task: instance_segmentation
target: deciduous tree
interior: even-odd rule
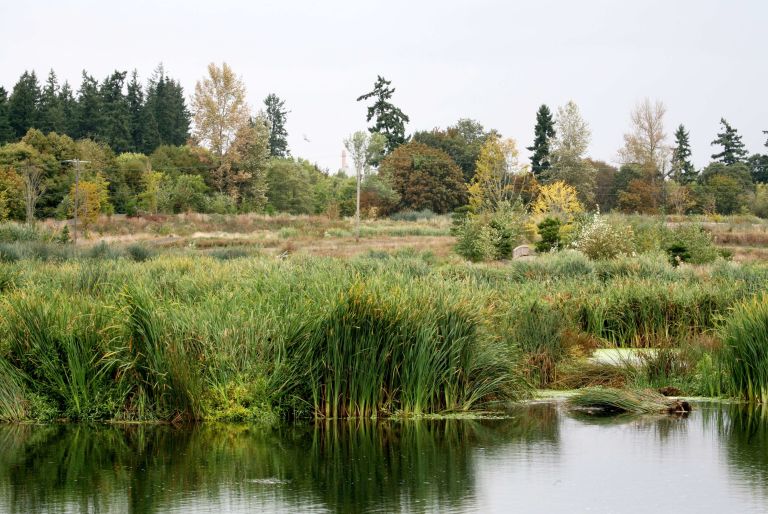
[[[467,197],[466,185],[464,184],[462,171],[445,152],[420,143],[411,142],[400,146],[383,159],[379,168],[379,173],[388,179],[393,188],[401,197],[397,208],[418,210],[427,209],[437,213],[445,213],[465,204]]]
[[[215,155],[223,156],[233,141],[238,131],[250,122],[250,115],[248,106],[246,102],[246,89],[242,81],[226,63],[219,67],[212,63],[208,67],[208,76],[197,82],[192,102],[194,114],[195,130],[194,134],[200,142],[208,146]]]

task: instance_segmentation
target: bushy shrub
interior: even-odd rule
[[[20,260],[21,256],[20,252],[17,246],[11,244],[5,243],[0,243],[0,262],[7,263],[11,263]]]
[[[504,203],[495,211],[469,215],[456,230],[457,241],[456,250],[461,256],[473,261],[483,261],[507,259],[511,257],[514,247],[524,240],[526,214],[522,207],[516,204]]]
[[[670,242],[666,245],[666,250],[673,265],[677,265],[681,262],[688,262],[692,264],[703,264],[713,262],[719,255],[718,251],[714,244],[712,234],[697,225],[691,225],[685,224],[674,228],[669,236]]]
[[[536,251],[543,253],[558,249],[561,243],[560,236],[560,228],[562,224],[560,220],[555,218],[548,217],[538,224],[538,232],[541,240],[536,243]]]
[[[143,262],[148,260],[154,256],[155,252],[150,248],[140,243],[133,243],[135,244],[128,245],[125,249],[127,256],[132,260],[138,262]]]
[[[581,251],[594,260],[612,259],[622,255],[630,255],[635,252],[633,232],[630,226],[617,223],[609,223],[606,217],[596,213],[583,227],[572,246]]]
[[[428,209],[424,209],[419,211],[409,210],[400,211],[390,215],[390,219],[397,221],[409,221],[413,222],[423,220],[428,220],[432,219],[437,216],[435,213]]]

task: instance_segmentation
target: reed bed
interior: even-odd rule
[[[737,304],[726,318],[720,330],[723,342],[723,348],[719,355],[721,364],[724,368],[727,386],[730,393],[751,402],[768,403],[768,295],[762,294]]]
[[[609,346],[679,346],[712,331],[734,305],[748,300],[768,284],[766,266],[716,263],[702,268],[675,269],[662,258],[621,259],[609,264],[591,262],[572,252],[502,265],[461,263],[415,252],[370,255],[346,260],[303,256],[240,255],[225,259],[207,255],[161,254],[145,259],[107,253],[62,261],[24,259],[0,267],[0,420],[63,418],[180,421],[203,419],[261,420],[285,416],[328,417],[412,415],[495,408],[524,397],[533,386],[557,385],[560,365],[585,354],[580,342]],[[696,354],[690,372],[719,374],[721,367],[708,354]],[[745,388],[762,392],[756,375],[751,371]],[[732,372],[740,372],[734,341]],[[760,326],[757,316],[742,331]]]

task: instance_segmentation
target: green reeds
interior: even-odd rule
[[[720,329],[723,346],[719,356],[725,371],[726,382],[730,393],[751,402],[768,403],[768,295],[762,294],[740,303],[729,313]]]
[[[301,324],[283,347],[281,360],[288,363],[280,377],[280,389],[287,394],[297,395],[311,405],[315,417],[369,417],[398,413],[405,415],[467,410],[495,402],[502,403],[520,396],[524,389],[515,374],[512,361],[496,340],[487,333],[476,307],[468,299],[440,290],[428,290],[425,284],[357,284],[336,298],[327,310]]]

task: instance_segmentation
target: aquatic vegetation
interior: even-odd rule
[[[752,402],[768,403],[768,296],[762,294],[740,303],[729,313],[720,329],[723,345],[719,358],[724,368],[728,392]]]
[[[568,399],[568,404],[573,408],[583,410],[610,413],[633,413],[637,414],[650,413],[663,413],[688,412],[692,409],[686,401],[672,400],[655,391],[647,389],[643,390],[620,389],[605,387],[588,387],[580,390]]]

